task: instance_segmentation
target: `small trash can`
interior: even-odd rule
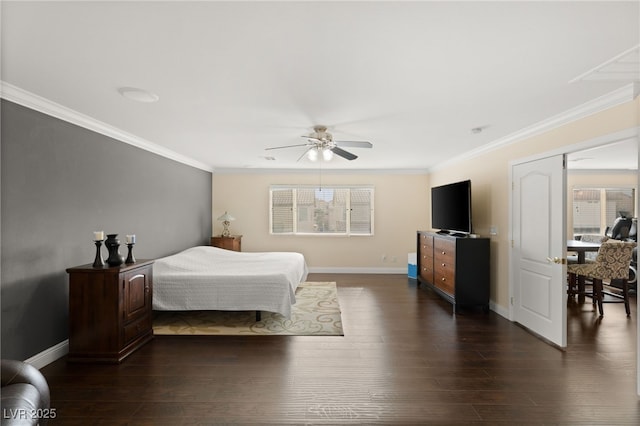
[[[408,256],[408,277],[410,278],[417,279],[417,253],[409,253]]]

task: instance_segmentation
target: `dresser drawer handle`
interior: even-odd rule
[[[446,264],[444,263],[442,263],[442,267],[446,267]]]
[[[442,254],[444,255],[447,253],[444,251],[442,251]]]
[[[445,282],[443,281],[446,281],[446,279],[447,278],[443,277],[442,276],[441,281]]]

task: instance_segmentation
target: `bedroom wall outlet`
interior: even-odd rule
[[[381,259],[382,262],[386,262],[387,260],[387,256],[386,254],[382,254]]]
[[[489,232],[489,234],[493,236],[498,235],[498,231],[496,226],[491,226]]]

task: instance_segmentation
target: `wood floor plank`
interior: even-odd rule
[[[622,304],[605,304],[605,317],[600,319],[590,304],[568,307],[569,347],[564,352],[543,342],[520,327],[494,313],[464,312],[453,316],[452,306],[433,293],[401,275],[333,274],[310,274],[309,281],[337,281],[345,336],[159,336],[118,365],[72,364],[63,358],[42,369],[51,387],[51,406],[58,411],[50,425],[89,425],[304,424],[426,424],[443,425],[640,424],[640,404],[636,393],[636,298],[632,299],[632,316],[627,318]]]

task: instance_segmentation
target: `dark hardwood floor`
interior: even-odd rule
[[[417,288],[415,282],[402,275],[311,274],[308,281],[337,281],[345,337],[275,336],[243,337],[158,337],[118,365],[69,364],[64,357],[42,369],[51,387],[52,405],[57,414],[51,425],[336,424],[426,424],[449,425],[496,424],[513,425],[602,424],[611,425],[640,425],[640,400],[636,394],[636,301],[634,296],[631,319],[626,317],[623,304],[605,304],[605,317],[600,321],[591,304],[569,306],[569,348],[562,352],[494,313],[463,312],[453,317],[451,306],[426,288]]]

